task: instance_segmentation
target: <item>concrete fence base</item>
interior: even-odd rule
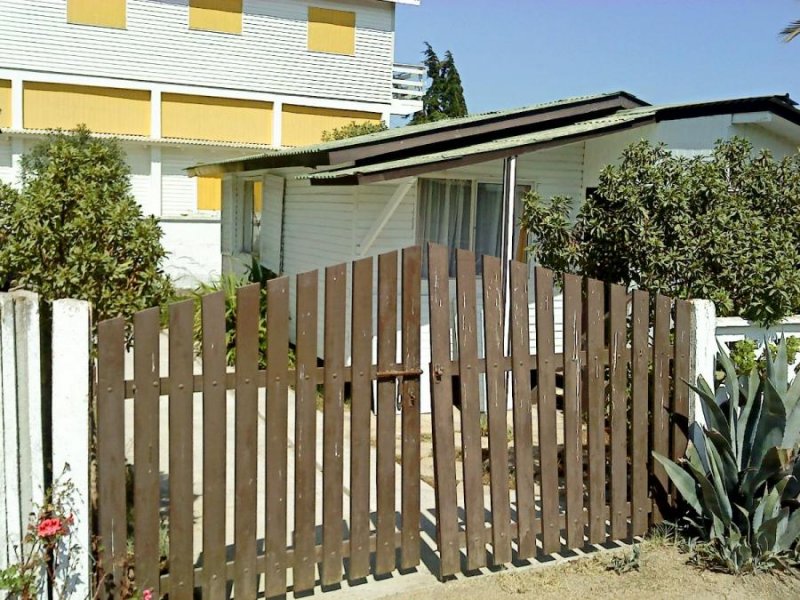
[[[89,469],[89,423],[91,326],[89,304],[83,301],[59,300],[52,303],[52,317],[48,317],[37,295],[29,292],[0,293],[0,447],[3,451],[0,466],[0,570],[16,562],[31,514],[45,499],[47,487],[65,471],[75,488],[75,519],[70,540],[77,548],[59,570],[56,597],[89,597],[91,574],[90,560]]]

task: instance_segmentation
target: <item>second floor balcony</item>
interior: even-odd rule
[[[426,70],[424,65],[418,64],[405,64],[395,63],[393,67],[392,80],[392,114],[403,116],[408,116],[422,109],[422,100],[424,92]]]

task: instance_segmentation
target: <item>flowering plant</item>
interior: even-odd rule
[[[0,590],[7,590],[11,596],[15,596],[23,600],[36,598],[44,589],[45,584],[49,583],[53,592],[53,598],[68,598],[73,581],[70,557],[80,549],[71,536],[74,520],[74,508],[76,500],[76,488],[67,476],[68,466],[46,494],[44,501],[30,513],[26,532],[21,542],[14,546],[17,562],[0,571]]]

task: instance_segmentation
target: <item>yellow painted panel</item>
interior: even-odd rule
[[[195,29],[227,33],[242,34],[242,0],[190,0],[189,15],[189,28]]]
[[[23,88],[23,126],[28,129],[49,129],[53,128],[72,129],[83,123],[93,132],[150,136],[150,91],[42,83],[25,82]]]
[[[0,128],[10,128],[12,123],[11,108],[11,82],[6,80],[0,80]]]
[[[81,24],[124,29],[126,25],[126,0],[67,0],[67,23]]]
[[[254,213],[260,215],[262,210],[263,200],[263,181],[256,181],[253,183]]]
[[[301,146],[320,142],[324,131],[338,128],[351,123],[381,122],[381,115],[377,113],[291,105],[284,105],[282,116],[282,146]]]
[[[197,209],[202,210],[217,211],[221,210],[222,184],[222,179],[215,177],[197,177]]]
[[[270,144],[272,135],[272,103],[266,102],[177,94],[162,94],[162,136],[170,138],[193,139],[233,142]]]
[[[355,27],[356,17],[355,12],[309,7],[308,12],[308,50],[322,52],[350,55],[355,55]]]

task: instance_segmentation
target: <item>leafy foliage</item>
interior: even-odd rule
[[[738,375],[748,374],[756,367],[760,373],[764,373],[766,369],[766,357],[767,351],[763,349],[760,355],[757,353],[758,347],[754,340],[745,339],[733,343],[730,353],[730,357],[734,364]],[[800,338],[791,336],[786,339],[786,344],[787,360],[790,365],[794,363],[798,352],[800,352]],[[767,347],[773,354],[777,353],[778,347],[777,343],[769,343]]]
[[[346,139],[383,131],[387,129],[386,125],[382,121],[378,122],[360,122],[353,121],[341,127],[327,130],[322,133],[322,141],[326,142]]]
[[[766,354],[766,372],[763,378],[755,367],[748,375],[737,377],[734,363],[720,345],[720,361],[725,371],[725,381],[714,392],[701,377],[696,388],[706,425],[693,424],[690,433],[691,443],[680,465],[656,453],[653,457],[662,464],[689,508],[691,516],[686,517],[698,532],[702,541],[702,561],[716,568],[736,573],[790,567],[797,558],[800,534],[800,376],[788,382],[786,342],[782,339],[775,352],[768,350]]]
[[[780,34],[784,42],[790,42],[800,34],[800,20],[795,20],[783,29]]]
[[[418,124],[436,121],[447,118],[467,116],[468,112],[460,75],[456,67],[454,57],[449,50],[445,52],[444,58],[440,59],[430,44],[425,41],[424,62],[430,83],[423,97],[423,109],[415,114],[410,124]]]
[[[93,138],[87,129],[81,128],[72,133],[55,132],[24,156],[22,162],[20,191],[0,184],[0,290],[18,286],[38,292],[44,299],[73,298],[91,301],[95,320],[121,315],[126,316],[169,299],[173,287],[160,265],[166,254],[160,242],[161,232],[155,217],[144,217],[131,192],[129,178],[130,171],[119,144],[112,140]]]
[[[800,173],[800,154],[776,162],[767,150],[752,156],[752,145],[742,138],[718,142],[711,157],[686,158],[672,155],[666,147],[643,141],[625,148],[619,166],[607,166],[601,173],[599,187],[576,211],[571,198],[557,197],[546,203],[535,191],[526,195],[521,223],[535,238],[528,250],[534,260],[559,272],[571,272],[682,298],[706,298],[715,302],[719,316],[738,315],[760,323],[773,323],[800,309]]]

